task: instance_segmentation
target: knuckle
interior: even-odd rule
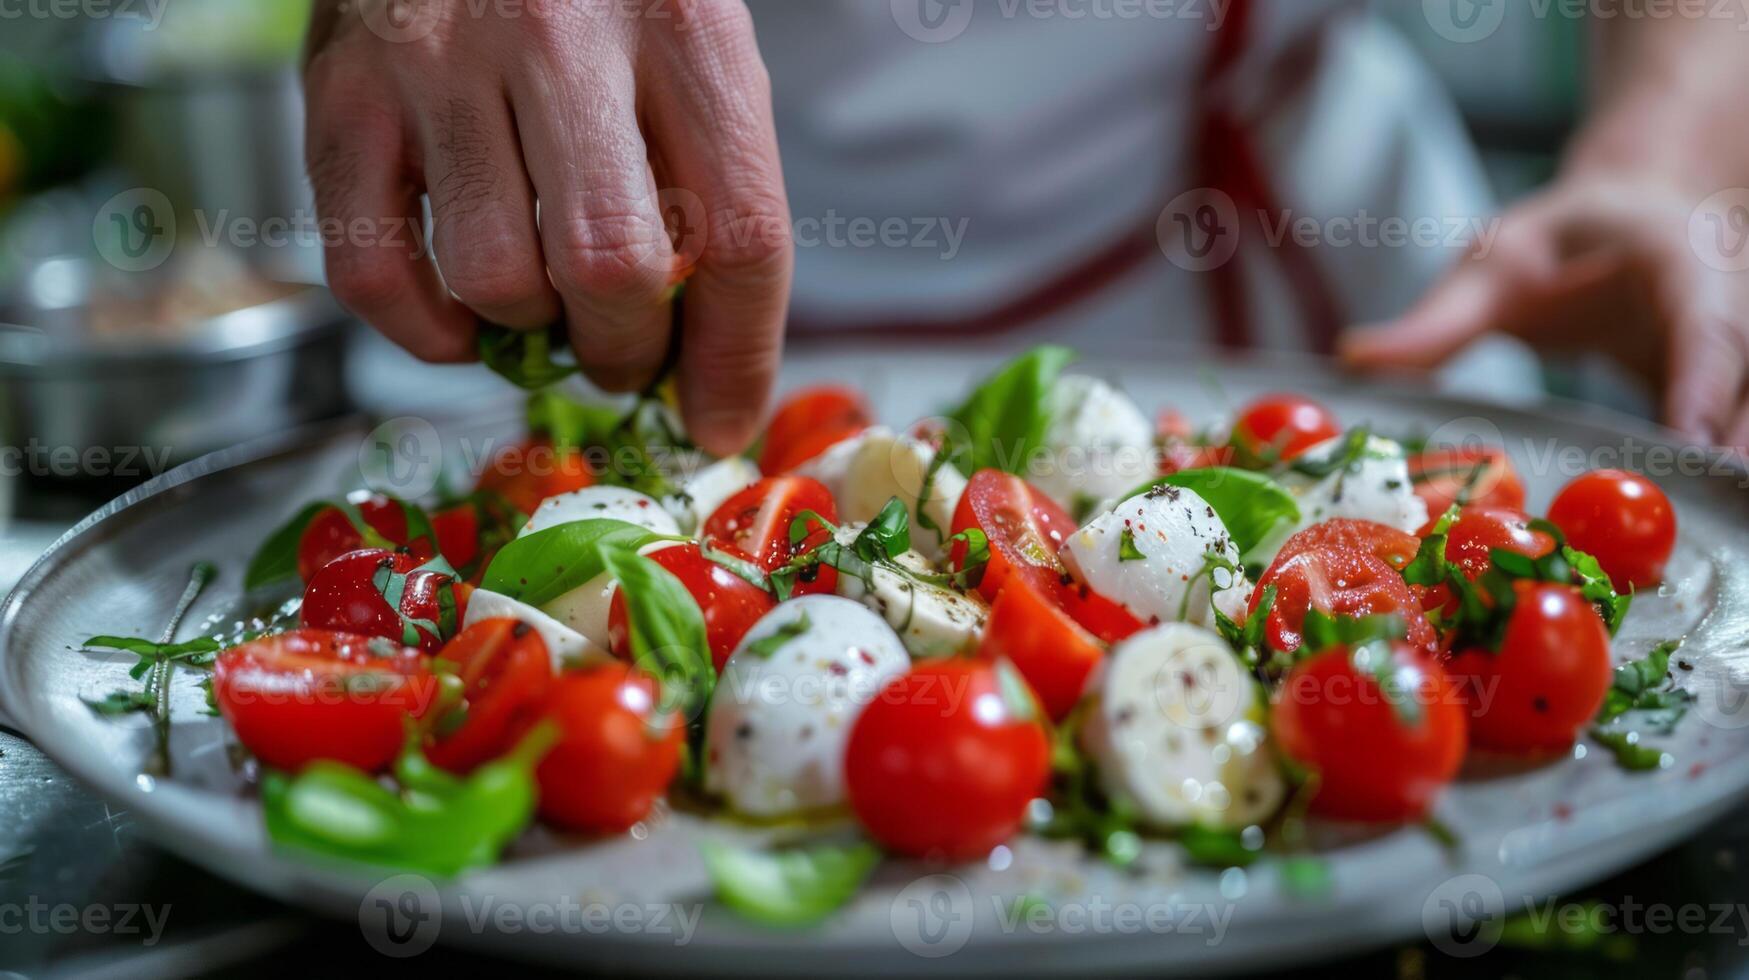
[[[531,257],[519,254],[509,245],[483,248],[484,255],[468,255],[466,250],[460,252],[455,260],[443,264],[445,281],[451,291],[469,307],[496,309],[515,307],[540,296],[546,287],[546,280],[540,263]]]
[[[403,297],[405,283],[396,266],[399,259],[380,250],[341,246],[329,248],[325,259],[329,289],[344,306],[368,318],[371,314],[395,306]]]
[[[654,302],[667,290],[667,257],[671,249],[662,225],[638,213],[626,212],[568,219],[554,234],[548,261],[554,277],[563,290],[578,292],[613,304],[632,305]]]
[[[705,259],[717,270],[737,275],[761,278],[778,278],[786,272],[793,250],[793,231],[787,216],[787,206],[776,197],[765,193],[750,193],[737,196],[729,202],[718,207],[709,217]]]

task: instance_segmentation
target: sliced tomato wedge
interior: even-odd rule
[[[827,521],[837,521],[836,504],[828,488],[817,480],[793,475],[766,478],[734,495],[707,518],[702,527],[700,537],[720,549],[772,571],[783,566],[798,554],[830,539],[830,529],[811,521],[808,535],[795,546],[790,541],[790,527],[801,514],[810,510]],[[830,593],[836,589],[837,570],[822,564],[810,581],[797,579],[794,594]]]
[[[988,601],[997,599],[1013,574],[1025,576],[1041,594],[1049,597],[1076,622],[1104,642],[1116,642],[1140,630],[1144,624],[1121,605],[1071,581],[1057,555],[1077,525],[1064,509],[1020,477],[991,469],[977,472],[969,482],[955,511],[951,532],[956,535],[974,527],[982,531],[989,541],[990,559],[978,588]],[[956,542],[949,554],[954,567],[963,568],[967,550],[965,543]]]
[[[242,744],[266,766],[295,771],[316,760],[332,760],[371,772],[384,768],[398,755],[405,738],[405,718],[422,716],[436,698],[437,684],[420,652],[361,635],[317,629],[300,629],[257,639],[222,652],[214,665],[214,701]]]
[[[1523,510],[1526,500],[1525,489],[1506,452],[1496,447],[1465,447],[1453,449],[1432,450],[1411,456],[1408,461],[1408,470],[1416,493],[1426,504],[1430,519],[1436,520],[1462,497],[1466,505]]]
[[[1308,610],[1315,607],[1328,614],[1354,617],[1395,613],[1405,620],[1408,644],[1433,652],[1437,643],[1437,633],[1424,615],[1421,603],[1394,567],[1369,553],[1325,546],[1310,548],[1284,560],[1278,559],[1259,579],[1251,601],[1251,613],[1255,615],[1266,589],[1273,586],[1277,592],[1266,622],[1266,639],[1276,650],[1295,651],[1302,645],[1302,627]]]
[[[1005,658],[1012,663],[1033,690],[1048,715],[1057,722],[1066,716],[1080,699],[1089,677],[1104,655],[1104,648],[1097,638],[1078,624],[1054,601],[1023,576],[1010,579],[994,604],[976,656],[989,661]]]
[[[451,771],[466,772],[509,751],[541,719],[548,687],[554,677],[550,655],[542,638],[527,624],[511,618],[484,619],[465,629],[444,646],[437,657],[455,665],[462,688],[463,703],[453,709],[461,724],[452,731],[441,730],[447,719],[438,719],[439,729],[426,753],[432,762]]]
[[[714,665],[719,673],[747,631],[776,604],[769,593],[706,557],[696,544],[680,544],[653,551],[648,557],[677,578],[697,602],[703,615]],[[608,631],[610,649],[616,656],[629,660],[631,656],[627,608],[623,595],[616,588],[610,608]]]
[[[831,446],[862,431],[872,424],[873,416],[860,392],[843,386],[822,386],[800,390],[785,400],[774,415],[767,429],[758,462],[761,472],[770,475],[784,474],[812,459]]]

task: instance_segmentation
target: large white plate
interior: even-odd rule
[[[1199,365],[1185,359],[1089,362],[1081,367],[1121,382],[1148,409],[1172,404],[1198,420],[1261,390],[1288,388],[1320,395],[1349,422],[1369,420],[1383,432],[1419,429],[1453,441],[1472,434],[1509,447],[1539,508],[1564,480],[1586,468],[1621,463],[1654,472],[1676,503],[1683,528],[1670,588],[1639,600],[1618,642],[1618,655],[1637,655],[1662,638],[1687,635],[1681,681],[1699,694],[1699,706],[1667,744],[1677,764],[1655,773],[1624,773],[1601,751],[1537,767],[1473,764],[1437,812],[1465,841],[1454,857],[1417,829],[1365,834],[1329,827],[1320,835],[1334,887],[1320,900],[1289,894],[1269,862],[1225,875],[1180,866],[1170,845],[1153,847],[1139,869],[1120,873],[1065,844],[1026,839],[987,864],[942,869],[889,861],[848,909],[816,929],[789,933],[750,926],[712,904],[692,839],[701,833],[753,839],[765,833],[675,817],[636,837],[594,843],[531,834],[502,866],[436,887],[303,861],[271,850],[246,782],[231,766],[220,723],[200,716],[201,694],[189,677],[175,688],[174,779],[138,776],[150,737],[140,719],[101,720],[80,703],[124,684],[127,660],[77,652],[81,640],[96,633],[156,634],[195,560],[217,560],[225,577],[198,604],[190,623],[227,607],[251,550],[301,502],[357,483],[363,423],[285,437],[209,457],[170,473],[105,507],[63,537],[0,607],[0,705],[62,766],[138,819],[163,845],[229,879],[295,903],[360,920],[380,934],[385,906],[431,915],[402,921],[415,949],[431,938],[566,964],[793,973],[841,970],[1025,972],[1137,968],[1182,975],[1290,960],[1428,934],[1442,947],[1475,949],[1462,914],[1510,912],[1643,859],[1720,813],[1749,789],[1749,650],[1749,514],[1740,471],[1677,452],[1657,431],[1590,410],[1519,411],[1484,407],[1406,389],[1358,387],[1297,363]],[[793,360],[785,383],[834,379],[863,386],[889,420],[902,423],[939,408],[995,362],[987,353],[868,352]],[[515,434],[517,413],[511,401],[439,426],[448,451],[472,460]],[[702,923],[681,943],[671,903],[690,915],[705,901]]]

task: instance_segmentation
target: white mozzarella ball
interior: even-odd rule
[[[1044,439],[1045,455],[1028,468],[1027,479],[1068,511],[1077,514],[1091,513],[1100,502],[1127,494],[1157,473],[1153,452],[1154,431],[1147,418],[1125,393],[1096,378],[1071,374],[1058,380],[1053,395],[1053,416]]]
[[[1223,609],[1248,601],[1250,587],[1237,567],[1241,554],[1213,507],[1192,490],[1167,485],[1126,500],[1069,536],[1060,555],[1072,577],[1101,595],[1119,603],[1142,621],[1158,623],[1182,621],[1207,625],[1211,620],[1211,583]],[[1216,567],[1211,556],[1233,567]]]
[[[694,535],[703,522],[734,494],[759,481],[762,476],[757,465],[741,456],[714,461],[680,482],[678,492],[663,499],[662,505],[674,519],[681,532]]]
[[[888,681],[907,671],[911,662],[904,647],[887,622],[859,603],[834,595],[808,595],[780,604],[751,628],[727,662],[715,688],[706,722],[706,787],[724,796],[735,811],[754,817],[776,817],[835,807],[845,802],[844,754],[852,724]],[[773,648],[761,642],[780,636]]]
[[[1128,803],[1150,826],[1169,830],[1193,825],[1237,829],[1267,819],[1283,801],[1286,785],[1267,740],[1261,691],[1220,636],[1205,628],[1172,622],[1137,634],[1114,647],[1094,683],[1091,704],[1081,733],[1082,743],[1096,764],[1102,787],[1110,798]]]
[[[487,619],[510,618],[526,623],[540,635],[546,646],[556,671],[590,658],[608,656],[604,643],[597,643],[537,608],[502,594],[477,588],[470,596],[463,622],[464,628]]]
[[[656,534],[679,535],[680,529],[674,518],[654,498],[630,489],[610,486],[594,486],[552,497],[542,502],[520,532],[519,536],[573,522],[596,519],[611,519],[643,527]]]
[[[990,612],[987,604],[979,595],[920,580],[915,576],[939,574],[940,569],[912,549],[892,560],[898,569],[880,563],[870,567],[866,579],[840,570],[836,587],[838,595],[861,602],[880,615],[893,627],[912,656],[919,658],[947,657],[970,652],[979,642]],[[837,542],[849,548],[866,525],[842,525],[837,532]]]
[[[931,482],[927,478],[936,451],[923,441],[876,426],[833,446],[816,459],[798,468],[796,473],[820,480],[833,493],[841,522],[870,522],[894,496],[904,501],[911,513],[913,549],[933,562],[945,557],[947,532],[968,480],[949,462],[938,468]],[[940,531],[930,530],[918,516],[921,511]],[[922,499],[925,481],[929,482],[927,499]]]

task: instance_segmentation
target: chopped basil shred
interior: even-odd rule
[[[748,644],[743,649],[747,653],[767,660],[789,642],[805,634],[812,628],[812,624],[805,610],[800,616],[793,620],[782,624],[772,633]]]
[[[822,845],[771,852],[746,849],[707,839],[698,844],[720,902],[744,917],[766,925],[784,927],[803,926],[818,922],[848,902],[880,861],[880,851],[868,842],[845,846]]]
[[[1147,556],[1137,547],[1132,529],[1125,528],[1120,532],[1118,553],[1120,563],[1141,560],[1145,560]]]

